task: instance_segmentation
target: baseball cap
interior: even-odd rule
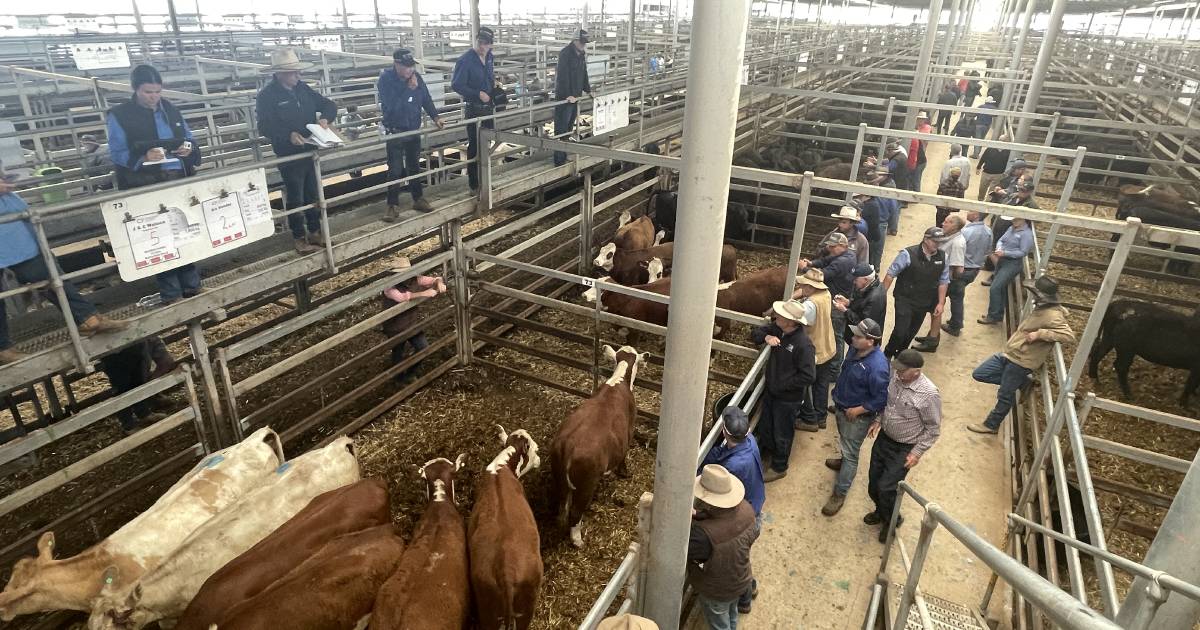
[[[864,263],[860,263],[853,268],[851,274],[853,278],[867,277],[872,275],[876,272],[871,265]]]
[[[943,229],[939,227],[932,227],[927,229],[924,233],[924,238],[931,239],[940,239],[946,237]]]
[[[822,245],[826,246],[835,245],[849,246],[849,242],[847,236],[840,232],[835,231],[830,234],[822,241]]]
[[[744,411],[734,406],[730,406],[725,408],[721,415],[724,425],[724,430],[732,437],[736,439],[740,439],[745,437],[749,431],[750,423],[748,416]]]
[[[407,66],[415,66],[416,62],[410,49],[405,48],[398,48],[393,53],[393,60]]]
[[[576,40],[577,39],[582,43],[589,43],[589,36],[588,31],[584,30],[585,29],[580,29],[577,34]]]
[[[873,319],[867,318],[862,320],[859,324],[851,325],[850,330],[853,335],[873,339],[882,339],[882,331],[879,325]]]
[[[491,44],[494,43],[494,31],[488,27],[481,27],[477,34],[476,39],[482,41],[487,44]]]

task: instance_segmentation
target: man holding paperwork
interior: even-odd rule
[[[201,156],[191,131],[177,108],[161,96],[163,81],[158,71],[150,65],[138,65],[131,73],[132,99],[109,110],[107,118],[107,131],[110,153],[115,171],[117,189],[124,190],[182,178],[194,174]],[[195,295],[201,291],[200,273],[194,264],[187,264],[156,275],[160,298],[165,305]]]
[[[256,109],[260,132],[270,139],[275,154],[280,157],[303,153],[319,143],[309,141],[314,134],[310,126],[326,131],[332,136],[329,126],[330,121],[336,119],[337,105],[315,91],[300,79],[301,71],[311,68],[312,64],[300,61],[295,51],[291,49],[274,50],[271,55],[271,66],[264,71],[273,74],[274,79],[257,94]],[[291,209],[317,203],[319,186],[311,158],[279,164],[279,170],[285,186],[286,209]],[[302,254],[316,251],[325,244],[321,237],[320,212],[316,207],[304,210],[302,218],[298,213],[288,215],[288,223],[294,237],[296,250]]]
[[[382,124],[386,134],[397,134],[420,129],[423,109],[440,129],[444,127],[430,93],[424,81],[415,68],[416,62],[409,49],[399,48],[393,54],[393,67],[381,72],[377,84],[378,96],[383,116]],[[420,158],[421,138],[417,134],[389,140],[387,144],[388,179],[392,180],[418,175],[420,171]],[[407,185],[413,199],[413,208],[422,212],[429,212],[434,209],[423,196],[422,184],[419,178],[407,181]],[[400,217],[399,199],[400,185],[394,185],[388,188],[387,199],[388,207],[384,220],[388,222],[398,221]]]

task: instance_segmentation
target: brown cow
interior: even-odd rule
[[[419,474],[425,481],[428,504],[396,571],[384,584],[377,596],[370,624],[372,630],[409,629],[414,630],[460,630],[465,626],[470,608],[467,538],[464,522],[455,505],[455,474],[462,466],[464,455],[460,455],[454,462],[441,458],[430,460],[420,469]]]
[[[469,519],[468,531],[471,585],[479,626],[485,630],[525,630],[530,626],[543,573],[538,529],[519,478],[539,465],[538,447],[527,431],[517,430],[510,435],[500,426],[500,437],[505,447],[488,466],[478,481],[475,505]]]
[[[736,281],[720,287],[717,294],[717,307],[758,317],[769,311],[774,301],[781,299],[787,278],[787,266],[780,266],[757,271]],[[717,323],[719,330],[718,337],[723,339],[731,327],[731,321],[724,318],[718,318]]]
[[[673,256],[673,243],[667,243],[640,250],[628,250],[617,248],[611,243],[601,248],[594,262],[596,266],[604,269],[617,282],[624,285],[643,284],[648,281],[647,264],[653,258],[660,258],[666,270],[671,268]],[[737,279],[737,250],[731,245],[722,245],[719,277],[721,282],[729,282]]]
[[[648,300],[611,291],[604,291],[601,296],[601,306],[604,311],[619,315],[662,326],[667,326],[668,304],[655,302]],[[662,295],[670,295],[671,276],[645,284],[634,285],[629,288],[644,290]],[[594,286],[583,293],[585,300],[595,303],[597,290]],[[612,282],[611,278],[603,277],[598,280]]]
[[[644,215],[633,221],[630,211],[623,211],[618,220],[618,228],[611,242],[621,249],[643,249],[656,244],[656,235],[653,222],[650,217]]]
[[[236,604],[214,628],[231,630],[351,630],[371,613],[379,589],[398,566],[405,546],[391,523],[340,536],[328,542],[317,553],[254,597]]]
[[[205,582],[179,619],[176,630],[208,630],[210,624],[221,621],[234,605],[254,597],[318,552],[325,544],[339,536],[390,523],[390,507],[386,484],[382,479],[370,478],[321,494],[310,501],[307,506],[261,541],[222,567]]]
[[[550,458],[552,474],[552,503],[557,510],[560,529],[569,528],[572,544],[582,548],[581,520],[592,499],[603,475],[613,472],[626,477],[626,456],[632,441],[636,408],[632,389],[639,364],[644,363],[649,353],[640,354],[631,346],[624,346],[618,351],[605,344],[605,355],[614,361],[615,368],[611,377],[588,399],[578,406],[560,426],[551,443]]]

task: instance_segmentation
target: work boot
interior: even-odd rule
[[[28,357],[28,355],[13,348],[7,348],[0,351],[0,365],[17,362]]]
[[[914,349],[920,352],[931,353],[936,353],[941,339],[934,337],[929,337],[913,346]]]
[[[400,215],[401,211],[400,207],[397,205],[389,205],[382,219],[385,222],[392,223],[399,222],[401,219]]]
[[[984,325],[995,325],[1001,322],[998,320],[992,320],[985,316],[978,318],[977,323]]]
[[[764,483],[769,483],[783,478],[787,476],[787,471],[779,471],[772,469],[768,469],[764,475]]]
[[[318,251],[321,249],[312,245],[303,237],[301,238],[294,239],[294,247],[297,252],[302,255],[309,254]]]
[[[881,524],[882,520],[878,514],[874,511],[868,513],[863,517],[862,522],[867,525],[871,526]]]
[[[834,492],[827,501],[821,510],[822,514],[828,517],[831,517],[837,514],[843,506],[845,501],[845,495],[840,495]]]
[[[307,242],[311,245],[315,246],[318,248],[325,248],[325,242],[319,230],[314,232],[310,232],[307,237]]]
[[[796,431],[811,432],[816,432],[820,429],[816,423],[811,423],[798,419],[794,421],[794,428]]]
[[[889,528],[886,523],[881,529],[878,539],[881,544],[886,544],[890,533],[893,532],[901,526],[903,522],[903,517],[901,516],[897,518],[896,528]]]
[[[113,332],[123,330],[128,327],[129,323],[127,321],[110,319],[100,314],[94,314],[88,318],[78,326],[79,333],[84,336],[91,336],[101,333]]]
[[[978,423],[976,424],[969,424],[966,428],[974,433],[987,434],[998,434],[998,429],[993,429],[982,423]]]
[[[836,471],[840,471],[843,463],[843,458],[829,458],[825,460],[825,466],[830,469]]]
[[[948,323],[944,323],[941,327],[942,331],[943,331],[952,336],[958,337],[961,333],[961,329],[955,328],[950,327]]]
[[[413,203],[413,209],[423,213],[432,212],[434,209],[432,205],[423,197],[416,199]]]

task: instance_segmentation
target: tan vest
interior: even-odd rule
[[[832,303],[831,296],[828,290],[818,290],[807,299],[813,302],[816,307],[816,320],[807,330],[815,350],[815,364],[820,365],[826,363],[834,357],[836,349],[835,331],[831,320],[832,312]]]

